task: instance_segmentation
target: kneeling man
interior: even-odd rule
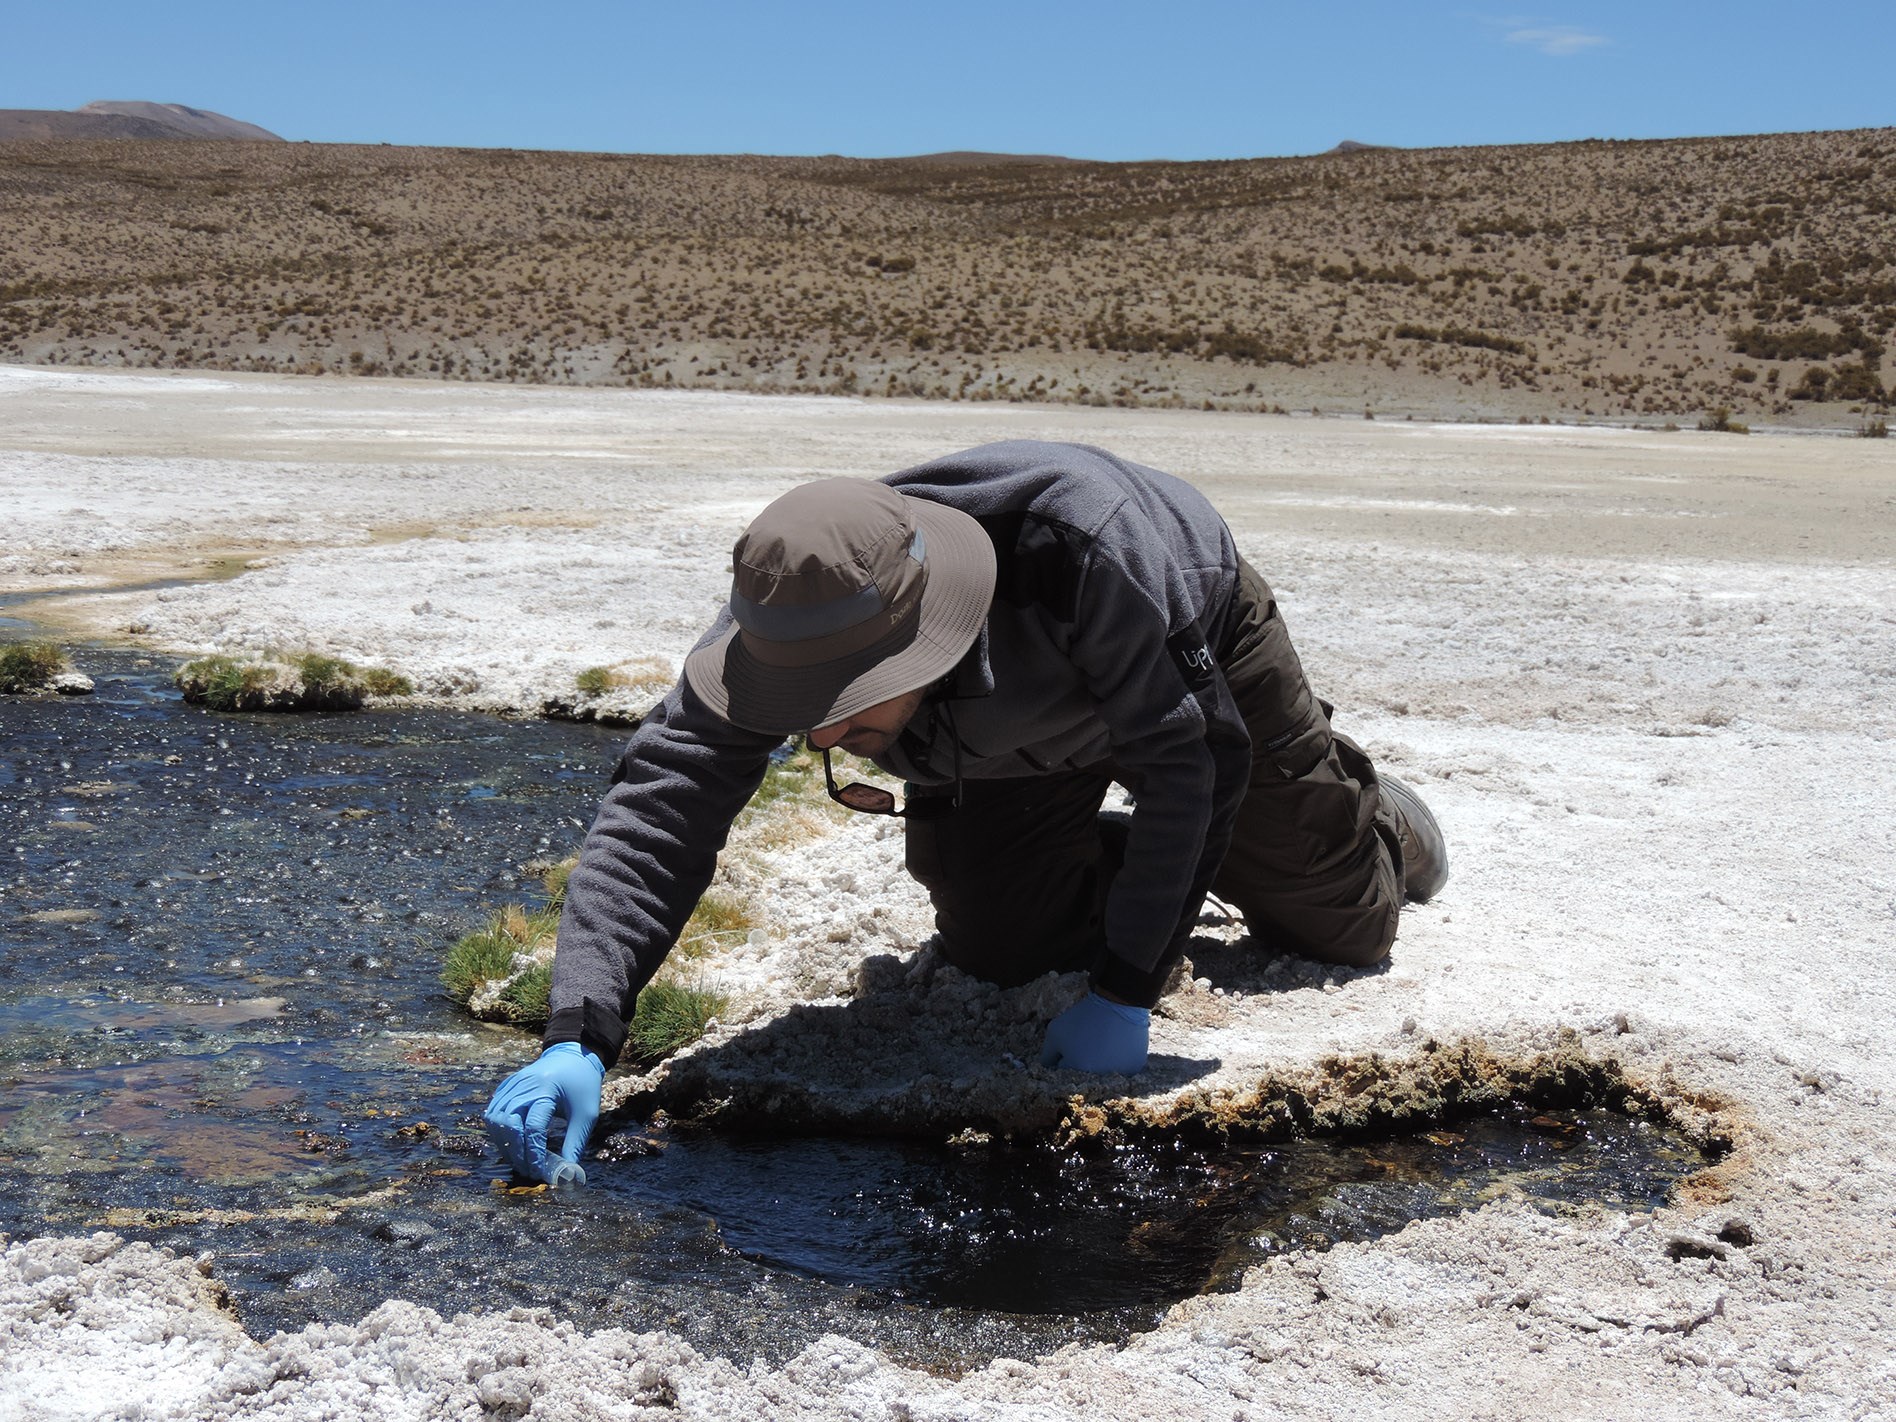
[[[1146,1065],[1149,1013],[1211,890],[1238,909],[1261,949],[1365,966],[1388,954],[1403,902],[1432,896],[1448,872],[1441,832],[1420,799],[1329,726],[1329,707],[1312,694],[1264,579],[1241,557],[1222,518],[1192,485],[1089,446],[1014,441],[975,448],[876,481],[836,478],[796,487],[765,508],[736,543],[730,603],[686,660],[681,680],[632,735],[567,888],[543,1055],[502,1082],[486,1115],[490,1131],[516,1170],[547,1179],[546,1129],[556,1114],[568,1122],[561,1156],[576,1162],[599,1111],[601,1078],[622,1048],[637,993],[657,970],[712,876],[720,848],[786,735],[805,734],[812,749],[859,754],[907,783],[906,798],[829,778],[830,793],[850,808],[906,818],[906,867],[932,897],[943,957],[974,976],[1011,986],[1052,971],[1086,970],[1092,991],[1048,1024],[1042,1062],[1085,1071],[1135,1073]],[[1129,822],[1098,814],[1114,781],[1135,798]]]

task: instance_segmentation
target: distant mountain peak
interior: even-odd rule
[[[83,115],[111,115],[148,120],[176,130],[182,137],[281,141],[280,136],[261,127],[210,111],[181,104],[144,101],[99,100],[87,103],[74,112]]]
[[[141,101],[94,101],[77,110],[0,109],[0,142],[75,139],[102,140],[214,140],[281,141],[280,136],[257,126],[191,106]]]

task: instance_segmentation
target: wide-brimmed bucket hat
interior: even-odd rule
[[[724,635],[692,652],[683,673],[692,691],[723,718],[752,731],[787,735],[837,723],[864,709],[927,684],[950,671],[972,644],[988,615],[995,584],[994,548],[977,521],[959,511],[866,479],[830,478],[799,486],[774,501],[750,524],[733,548],[732,625]]]

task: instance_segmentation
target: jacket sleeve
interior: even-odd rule
[[[1096,540],[1084,572],[1071,658],[1084,677],[1113,743],[1115,764],[1138,786],[1124,862],[1112,885],[1105,911],[1106,954],[1094,974],[1095,985],[1140,1005],[1155,1002],[1228,848],[1238,807],[1249,781],[1250,739],[1200,618],[1206,589],[1230,581],[1225,571],[1181,569],[1166,559],[1163,542],[1135,527]],[[1137,513],[1123,507],[1114,520],[1138,522]]]
[[[761,782],[778,739],[743,730],[712,713],[681,681],[633,732],[568,883],[558,936],[545,1044],[577,1040],[611,1066],[623,1048],[637,994],[658,970],[711,879],[732,824]]]

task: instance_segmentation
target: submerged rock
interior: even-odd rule
[[[371,1237],[385,1243],[395,1244],[407,1248],[415,1248],[435,1238],[440,1233],[437,1228],[419,1217],[398,1216],[378,1223],[370,1232]]]

